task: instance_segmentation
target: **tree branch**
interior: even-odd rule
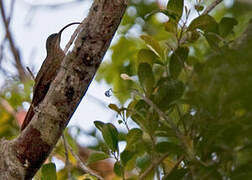
[[[127,6],[126,0],[115,0],[111,1],[105,0],[95,0],[89,12],[88,16],[83,23],[83,27],[84,27],[78,36],[73,49],[63,60],[62,65],[55,79],[51,84],[46,96],[37,109],[30,123],[21,133],[16,139],[8,142],[8,148],[15,152],[11,157],[14,160],[0,162],[0,170],[6,172],[11,177],[8,179],[31,179],[43,163],[48,156],[62,134],[70,119],[81,100],[85,94],[104,56],[117,29]],[[7,152],[0,150],[1,155],[6,156]],[[0,171],[0,179],[3,177]],[[13,169],[15,169],[15,174],[13,174]]]
[[[215,0],[214,2],[207,7],[203,13],[203,15],[206,14],[210,13],[210,11],[211,11],[219,4],[224,0]]]

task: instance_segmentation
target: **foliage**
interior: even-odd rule
[[[99,70],[97,77],[98,81],[104,80],[113,87],[113,93],[123,105],[110,104],[109,108],[117,113],[118,123],[104,123],[100,121],[95,121],[96,130],[91,133],[89,135],[98,139],[98,143],[93,152],[87,159],[87,164],[91,165],[98,161],[110,158],[115,159],[114,170],[117,179],[182,179],[250,179],[252,170],[251,164],[252,146],[251,112],[252,88],[252,69],[251,54],[252,41],[248,41],[243,48],[235,49],[232,44],[246,27],[248,20],[248,15],[242,12],[243,16],[233,7],[227,10],[221,9],[212,15],[202,13],[206,6],[201,0],[197,0],[194,9],[188,9],[184,0],[169,0],[165,8],[159,9],[156,2],[139,0],[130,2],[129,8],[123,19],[118,32],[118,37],[110,49],[112,54],[111,61],[105,62]],[[6,99],[16,112],[21,107],[23,102],[30,101],[31,83],[23,84],[15,82],[1,90],[1,98]],[[19,131],[14,116],[1,107],[0,112],[0,137],[11,139],[18,135]],[[79,169],[76,159],[68,152],[70,165],[57,172],[57,179],[67,179],[69,170],[73,179],[97,179]],[[43,166],[35,179],[56,179],[56,172],[54,163],[48,163]],[[59,141],[48,161],[54,157],[65,162],[65,150],[63,144]],[[79,151],[75,138],[65,131],[65,137],[75,152]],[[160,22],[155,14],[164,14],[167,18],[167,22]],[[132,36],[132,32],[137,26],[140,30],[141,36]],[[96,137],[96,131],[101,131],[103,140]],[[126,127],[123,133],[119,131],[118,126]],[[195,9],[198,15],[192,19],[192,13]],[[126,144],[125,148],[121,148],[121,141]],[[236,16],[222,16],[226,13]],[[136,125],[131,127],[132,120]],[[52,177],[47,177],[48,172]]]
[[[252,69],[250,48],[252,44],[246,44],[246,48],[234,49],[232,43],[237,35],[234,34],[238,21],[232,17],[226,17],[216,18],[211,15],[201,13],[205,6],[199,1],[195,7],[199,14],[192,21],[188,22],[191,10],[184,6],[183,1],[176,1],[170,0],[167,5],[167,9],[155,10],[148,14],[149,20],[155,13],[160,12],[168,16],[168,21],[162,24],[163,28],[158,35],[149,33],[140,36],[145,45],[135,46],[135,55],[126,56],[131,61],[126,65],[135,71],[122,71],[125,60],[121,59],[122,66],[118,66],[118,79],[120,76],[120,72],[128,74],[127,78],[122,78],[120,82],[108,81],[117,88],[115,94],[123,104],[126,98],[120,95],[120,87],[126,92],[124,83],[128,83],[127,90],[130,97],[126,105],[120,106],[113,104],[108,106],[120,116],[119,124],[124,124],[127,130],[126,139],[126,147],[118,151],[118,139],[115,133],[103,133],[109,125],[116,133],[116,126],[100,122],[95,122],[96,127],[101,131],[106,144],[109,150],[103,153],[115,159],[114,172],[124,179],[153,179],[154,177],[162,179],[250,179],[251,147],[251,115]],[[139,126],[133,129],[128,125],[128,121],[133,121]],[[112,65],[118,59],[114,56],[117,52],[112,53]],[[120,48],[121,44],[120,39],[114,47]],[[184,11],[184,20],[179,19]],[[157,28],[154,22],[152,29]],[[106,73],[101,70],[100,75]],[[204,49],[200,53],[199,48]],[[110,73],[114,72],[112,67]],[[106,140],[109,136],[110,141]],[[106,69],[108,64],[105,64]]]

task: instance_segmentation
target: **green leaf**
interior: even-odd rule
[[[171,57],[169,68],[170,73],[171,77],[175,78],[176,79],[179,75],[184,66],[184,62],[187,60],[189,52],[189,48],[187,47],[180,47],[175,51],[174,51]]]
[[[234,26],[238,24],[237,20],[235,18],[227,17],[223,17],[220,22],[219,25],[219,33],[222,37],[226,38],[225,37],[233,31]]]
[[[151,163],[151,158],[149,154],[145,153],[144,155],[137,158],[136,162],[136,166],[142,170],[143,171],[148,168]]]
[[[111,157],[107,154],[103,152],[95,152],[91,154],[88,158],[87,163],[89,164],[93,163],[97,161],[103,160]]]
[[[136,164],[135,165],[136,161],[136,160],[138,156],[136,153],[132,158],[131,156],[131,159],[127,161],[126,165],[124,165],[125,171],[132,171],[134,168],[135,170]]]
[[[102,133],[102,131],[104,124],[103,122],[99,121],[94,121],[94,123],[97,129],[99,129]]]
[[[167,10],[172,11],[176,16],[176,21],[178,22],[180,19],[183,13],[184,1],[185,0],[169,0],[168,4],[167,5]]]
[[[127,148],[129,148],[140,140],[142,139],[142,137],[143,133],[141,129],[135,128],[133,129],[131,129],[128,133],[126,138],[127,144]]]
[[[177,24],[173,19],[169,19],[169,21],[165,22],[164,25],[165,29],[167,32],[176,33],[177,29]]]
[[[207,41],[211,48],[217,51],[221,50],[218,48],[220,48],[219,45],[220,39],[219,39],[217,34],[213,33],[205,33],[204,35]]]
[[[42,171],[41,179],[44,180],[57,180],[56,167],[54,163],[47,163],[49,164],[44,164],[42,167],[41,173]]]
[[[190,56],[187,61],[187,64],[191,66],[193,66],[197,64],[200,60],[196,57],[194,56]]]
[[[129,160],[133,157],[135,153],[128,150],[124,150],[120,155],[120,159],[122,164],[124,165],[122,166],[125,166]]]
[[[118,132],[114,125],[110,123],[107,123],[103,125],[102,132],[103,137],[105,142],[108,146],[113,152],[118,151]]]
[[[108,107],[113,110],[119,114],[120,114],[120,110],[118,106],[115,104],[109,104]]]
[[[155,79],[152,71],[152,67],[149,64],[145,63],[141,63],[138,67],[138,74],[139,80],[141,85],[147,94],[148,93],[150,95],[152,93],[154,85]]]
[[[159,60],[159,58],[153,51],[146,49],[141,49],[140,51],[139,49],[138,56],[138,60],[139,64],[142,63],[150,63],[148,64],[153,65],[154,63],[161,64],[163,63]]]
[[[189,37],[188,38],[188,42],[192,43],[198,40],[200,36],[200,33],[196,30],[192,31],[187,32],[187,33]]]
[[[117,161],[114,165],[114,171],[117,176],[122,177],[123,173],[123,168],[120,163],[120,162]]]
[[[204,8],[204,6],[200,5],[195,5],[194,8],[199,12],[201,12]]]
[[[149,106],[144,100],[139,100],[134,107],[134,115],[133,113],[131,117],[140,127],[144,128],[146,123],[146,119],[145,117],[147,113]]]
[[[187,170],[183,169],[175,169],[170,173],[169,174],[164,180],[178,180],[183,178],[187,172]]]
[[[156,95],[154,99],[156,105],[157,104],[162,110],[166,110],[169,107],[171,102],[178,99],[183,95],[185,87],[183,83],[183,82],[169,78],[162,78],[158,83],[158,89],[156,93]]]
[[[252,167],[251,163],[245,163],[241,165],[237,167],[236,167],[234,171],[232,171],[231,175],[231,179],[234,180],[250,180],[252,176]]]
[[[158,42],[158,41],[155,40],[152,36],[146,35],[141,35],[141,37],[140,35],[141,39],[143,39],[149,48],[157,55],[161,57],[163,57],[163,51],[160,46]]]
[[[188,31],[193,31],[197,29],[200,29],[205,32],[213,32],[217,33],[218,31],[218,25],[215,19],[211,16],[207,14],[206,15],[202,15],[193,20],[190,24],[188,28]]]
[[[166,126],[162,126],[158,127],[159,128],[155,131],[155,135],[157,136],[164,137],[176,137],[176,135],[172,129],[170,127]]]
[[[69,180],[97,180],[99,179],[89,174],[85,174],[83,175],[78,177],[78,179],[77,179],[73,177],[70,179],[66,179]]]
[[[180,154],[182,151],[182,150],[181,146],[178,145],[171,142],[160,142],[155,145],[155,150],[160,153],[167,153],[167,152],[176,154]]]
[[[71,134],[70,134],[68,129],[64,131],[64,135],[66,140],[71,147],[74,151],[78,151],[79,148],[77,144],[76,139],[75,140]]]
[[[136,100],[132,100],[128,105],[126,113],[126,117],[128,118],[129,117],[133,114],[135,105],[136,105],[138,101]]]

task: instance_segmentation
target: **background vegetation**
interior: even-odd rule
[[[166,180],[191,179],[222,179],[243,180],[252,178],[252,145],[252,107],[251,103],[252,99],[252,51],[252,37],[241,38],[245,34],[252,34],[250,18],[252,14],[252,4],[237,1],[231,6],[227,7],[222,3],[216,6],[209,14],[206,10],[213,1],[197,1],[169,0],[167,5],[158,1],[131,1],[117,34],[117,39],[110,49],[112,53],[110,61],[106,61],[100,68],[96,80],[100,81],[105,80],[112,88],[105,92],[107,97],[114,96],[119,100],[120,104],[110,104],[108,108],[117,113],[119,117],[111,123],[104,123],[100,121],[95,121],[96,130],[87,135],[97,138],[98,144],[88,149],[87,157],[81,156],[82,147],[78,146],[76,139],[79,134],[86,133],[77,128],[78,132],[74,138],[66,130],[65,137],[72,148],[89,166],[110,157],[114,160],[113,173],[109,171],[104,173],[96,169],[103,176],[112,175],[106,179],[161,179]],[[6,81],[1,90],[0,127],[0,137],[11,139],[17,136],[19,132],[18,119],[20,114],[16,113],[24,101],[30,101],[32,82],[28,81],[26,83],[13,79]],[[47,163],[54,157],[65,162],[65,167],[57,172],[57,179],[66,179],[70,177],[74,179],[96,178],[84,173],[75,157],[70,152],[65,161],[65,149],[63,144],[59,142]],[[43,166],[36,178],[44,178],[51,174],[50,179],[56,179],[55,167],[52,162]],[[118,130],[119,125],[125,128],[122,132]],[[102,133],[102,138],[96,135],[98,131]],[[121,142],[126,143],[126,147],[122,149]],[[107,166],[113,162],[107,161]]]

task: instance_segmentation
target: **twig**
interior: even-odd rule
[[[203,15],[210,13],[210,11],[211,11],[219,4],[224,0],[215,0],[213,3],[208,6],[202,14]],[[180,44],[184,44],[189,38],[191,35],[184,34],[187,36],[182,37],[182,38],[180,42]]]
[[[219,4],[224,0],[216,0],[208,6],[205,10],[202,15],[203,15],[207,14],[211,11]]]
[[[170,173],[168,173],[161,179],[164,180],[171,174],[173,170],[178,168],[178,167],[182,160],[183,161],[185,157],[183,154],[181,157],[180,155],[180,157],[176,163],[169,172]]]
[[[25,81],[27,78],[25,71],[25,70],[22,65],[19,53],[17,49],[14,44],[14,41],[12,37],[11,33],[9,29],[9,25],[8,20],[6,17],[6,15],[4,9],[3,1],[1,0],[0,3],[0,7],[2,19],[4,24],[7,38],[9,41],[10,47],[15,60],[17,71],[18,69],[19,76],[21,81]]]
[[[152,163],[151,166],[150,166],[140,175],[139,180],[141,180],[145,179],[146,176],[155,168],[170,154],[168,153],[165,154],[159,159],[155,162]]]
[[[17,0],[12,0],[11,3],[9,16],[7,20],[8,24],[9,25],[13,15],[15,2]]]
[[[7,35],[6,33],[5,36],[1,44],[0,49],[0,67],[1,65],[1,63],[3,59],[4,55],[4,47],[7,40],[8,40]],[[8,27],[10,23],[10,21],[11,21],[14,10],[15,0],[12,0],[11,2],[10,9],[10,13],[8,18],[7,19]],[[1,70],[5,75],[6,73],[5,71],[2,67],[1,69]]]
[[[9,113],[14,117],[16,117],[15,114],[16,116],[16,111],[14,109],[9,103],[9,102],[5,100],[5,99],[0,97],[0,105]]]
[[[0,66],[1,68],[2,59],[3,61],[4,48],[4,41],[3,41],[0,46]]]
[[[68,153],[68,149],[66,140],[64,136],[64,132],[62,135],[62,139],[65,151],[65,160],[66,158],[65,162],[65,166],[67,170],[68,178],[69,179],[71,179],[71,174],[69,166],[70,168],[69,164],[70,165]]]
[[[34,75],[28,66],[26,68],[29,73],[31,76],[33,80],[35,80],[35,76]]]
[[[79,164],[81,169],[84,171],[97,178],[100,180],[104,180],[103,177],[100,176],[94,172],[84,164],[77,154],[75,153],[71,147],[67,142],[68,141],[65,141],[67,146],[67,147],[71,153],[75,158]]]

